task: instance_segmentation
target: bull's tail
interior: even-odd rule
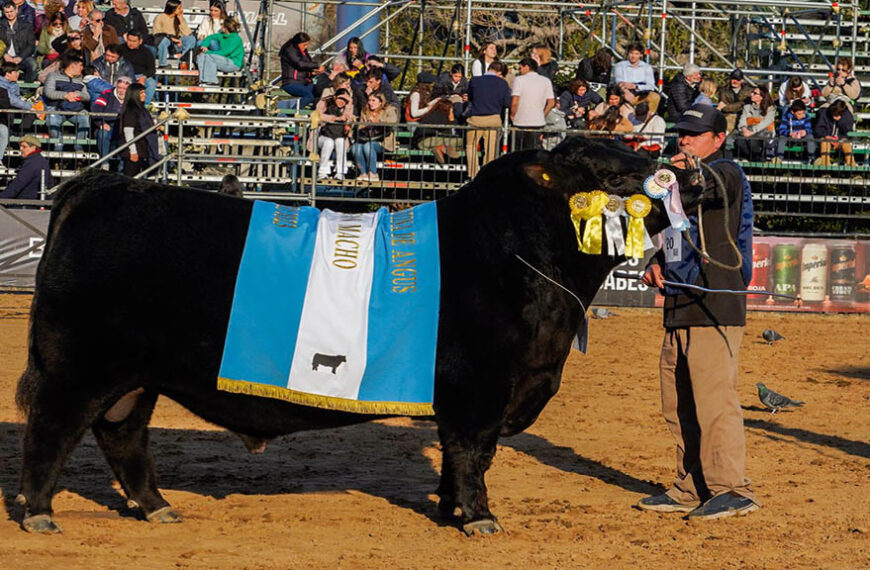
[[[21,376],[18,383],[15,398],[16,405],[25,415],[29,415],[38,387],[39,376],[29,364],[28,367]]]

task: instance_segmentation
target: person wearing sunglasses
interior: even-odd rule
[[[853,75],[853,64],[852,60],[846,57],[840,57],[837,62],[834,74],[829,79],[827,83],[822,90],[822,96],[825,97],[826,101],[823,107],[827,107],[834,101],[839,99],[844,101],[850,113],[854,114],[853,102],[859,98],[861,91],[861,86],[859,80]]]
[[[58,12],[51,17],[51,21],[42,28],[37,49],[38,54],[43,56],[42,65],[43,68],[56,59],[61,54],[52,47],[52,42],[68,33],[69,29],[67,20],[65,16],[62,12]]]
[[[105,15],[99,10],[93,9],[88,18],[88,24],[82,33],[82,47],[89,52],[89,60],[95,61],[104,55],[107,47],[111,45],[116,45],[120,43],[119,37],[115,29],[111,26],[105,23]]]

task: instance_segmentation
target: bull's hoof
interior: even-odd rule
[[[62,532],[59,526],[54,523],[50,514],[40,514],[38,515],[28,516],[23,519],[21,525],[22,529],[28,532],[47,534],[59,534]]]
[[[182,520],[179,514],[175,512],[171,506],[166,506],[146,515],[146,519],[150,522],[155,523],[166,524],[181,523]]]
[[[462,527],[463,532],[469,537],[476,535],[474,534],[487,535],[496,534],[504,531],[503,527],[494,519],[483,519],[463,524]]]

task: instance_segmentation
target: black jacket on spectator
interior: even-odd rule
[[[7,46],[14,45],[15,56],[23,59],[28,58],[35,57],[36,51],[36,39],[32,23],[22,20],[19,16],[16,20],[14,31],[10,29],[9,21],[4,18],[0,18],[0,38]]]
[[[686,110],[691,107],[694,100],[698,94],[698,88],[690,86],[682,72],[678,72],[674,77],[665,87],[664,91],[668,98],[668,103],[667,107],[669,120],[676,121],[682,114]]]
[[[114,86],[119,77],[125,76],[130,78],[131,80],[135,80],[135,71],[131,65],[122,56],[113,64],[108,63],[104,55],[93,62],[93,65],[99,73],[101,78]]]
[[[433,94],[442,95],[462,95],[467,93],[469,82],[467,78],[463,76],[458,84],[454,85],[450,72],[444,72],[438,78],[433,89]]]
[[[485,74],[481,76],[473,77],[469,83],[468,92],[469,109],[468,116],[501,115],[504,109],[510,108],[511,100],[511,89],[504,79],[494,74]]]
[[[136,75],[143,75],[146,77],[154,77],[156,70],[156,60],[150,51],[143,45],[135,50],[130,49],[128,46],[124,45],[120,47],[121,57],[130,64]]]
[[[582,78],[588,82],[601,83],[599,84],[609,85],[611,78],[610,72],[604,72],[596,73],[592,65],[593,58],[589,57],[584,59],[579,63],[575,73],[575,78]]]
[[[148,27],[144,18],[139,11],[131,6],[126,16],[122,16],[115,11],[114,8],[104,14],[105,24],[113,27],[117,33],[118,37],[123,39],[123,35],[132,30],[138,31],[141,35],[143,42],[150,43],[150,35]]]
[[[279,54],[282,72],[282,85],[285,85],[296,82],[306,84],[312,82],[311,72],[317,69],[319,65],[313,62],[310,56],[307,52],[303,52],[295,45],[288,41],[281,47]]]
[[[739,92],[735,94],[729,83],[724,86],[720,87],[718,94],[719,102],[726,103],[722,110],[723,113],[737,114],[741,113],[744,105],[750,103],[750,97],[754,87],[744,83]]]
[[[12,109],[10,98],[8,92],[5,88],[0,88],[0,109]],[[0,117],[0,124],[4,124],[11,129],[13,121],[13,115],[9,113],[0,113],[3,117]]]
[[[49,189],[55,185],[52,177],[48,161],[38,149],[35,152],[24,158],[16,176],[0,194],[1,199],[39,199],[42,174],[44,172],[45,189]]]
[[[368,96],[365,85],[354,87],[353,92],[354,115],[359,117],[367,102]],[[379,92],[383,94],[387,105],[391,105],[400,110],[401,106],[399,100],[390,84],[382,81]]]
[[[835,121],[829,107],[826,107],[819,110],[815,127],[814,132],[816,138],[821,138],[831,136],[837,137],[841,139],[847,138],[847,134],[854,129],[854,119],[852,114],[846,109],[839,120]]]
[[[558,63],[555,59],[551,59],[550,61],[545,64],[539,65],[537,69],[538,74],[546,77],[550,80],[553,85],[553,89],[554,93],[558,92],[555,82],[555,76],[557,72],[559,67]]]

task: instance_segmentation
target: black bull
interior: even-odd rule
[[[250,449],[260,449],[267,439],[302,430],[327,428],[367,421],[373,417],[300,406],[277,400],[219,392],[216,383],[238,267],[247,230],[252,202],[199,191],[178,189],[91,170],[66,183],[56,199],[33,300],[28,363],[18,385],[17,403],[27,414],[19,503],[25,506],[22,527],[30,531],[57,532],[50,507],[53,491],[64,463],[87,429],[91,430],[128,498],[152,521],[173,522],[180,520],[157,489],[146,429],[159,394],[167,395],[204,419],[238,433]],[[489,509],[484,477],[494,455],[499,436],[515,434],[529,427],[558,388],[572,338],[583,316],[577,300],[518,261],[515,253],[577,295],[587,307],[609,270],[622,260],[605,255],[589,256],[578,252],[567,199],[575,192],[599,189],[625,196],[638,192],[654,166],[619,143],[570,139],[551,152],[529,151],[507,155],[488,165],[469,186],[438,203],[442,279],[434,400],[435,418],[443,451],[439,506],[444,513],[455,514],[466,533],[491,533],[500,529]],[[656,206],[645,222],[651,234],[666,226],[666,215]]]

